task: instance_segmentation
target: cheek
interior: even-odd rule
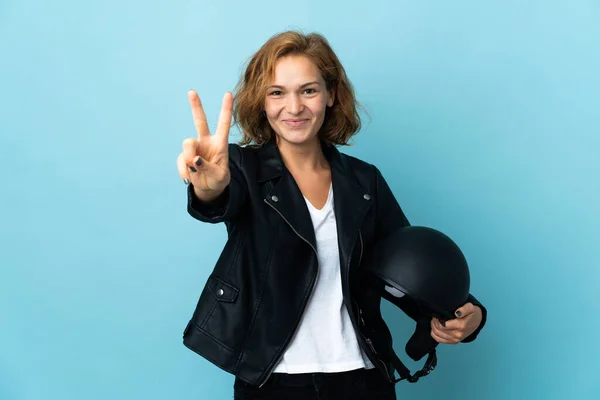
[[[266,114],[268,119],[273,120],[273,119],[277,119],[278,114],[281,107],[277,103],[277,102],[272,100],[270,101],[265,101],[264,108]]]
[[[266,106],[265,107],[264,111],[268,120],[272,120],[273,119],[275,114],[273,111],[272,107]]]
[[[319,100],[312,104],[311,106],[311,110],[313,114],[314,115],[320,119],[324,118],[326,112],[327,106],[326,100],[320,99]]]

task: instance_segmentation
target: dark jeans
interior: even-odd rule
[[[359,369],[357,370],[334,373],[315,373],[291,374],[273,373],[265,384],[260,388],[249,384],[236,377],[234,384],[234,400],[328,400],[332,399],[339,400],[396,400],[395,385],[387,381],[378,369]]]

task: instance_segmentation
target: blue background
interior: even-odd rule
[[[186,214],[185,186],[178,177],[175,161],[184,138],[195,135],[186,93],[192,87],[201,94],[211,127],[215,127],[223,93],[233,89],[246,59],[274,33],[293,28],[324,33],[338,54],[369,114],[354,146],[342,150],[379,166],[412,223],[433,226],[448,233],[463,248],[472,268],[472,292],[489,308],[490,320],[478,340],[472,344],[440,345],[438,369],[417,384],[398,383],[398,398],[439,399],[598,399],[600,240],[600,127],[600,3],[596,1],[353,1],[321,2],[173,1],[160,4],[140,0],[91,2],[67,0],[47,2],[2,0],[0,10],[0,399],[231,399],[233,378],[183,346],[180,337],[226,238],[224,225],[203,225]],[[383,306],[401,356],[415,325],[387,302]],[[422,363],[406,362],[413,370]]]

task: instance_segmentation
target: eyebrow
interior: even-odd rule
[[[299,87],[302,88],[303,88],[307,86],[315,84],[319,84],[319,82],[317,81],[311,81],[313,82],[304,83],[304,84]],[[267,89],[276,88],[284,89],[284,87],[279,85],[272,85],[267,88]]]

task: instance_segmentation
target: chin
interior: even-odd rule
[[[281,133],[278,133],[278,136],[282,139],[290,143],[295,144],[304,144],[315,140],[317,135],[310,132],[304,131],[293,131],[285,130]]]

